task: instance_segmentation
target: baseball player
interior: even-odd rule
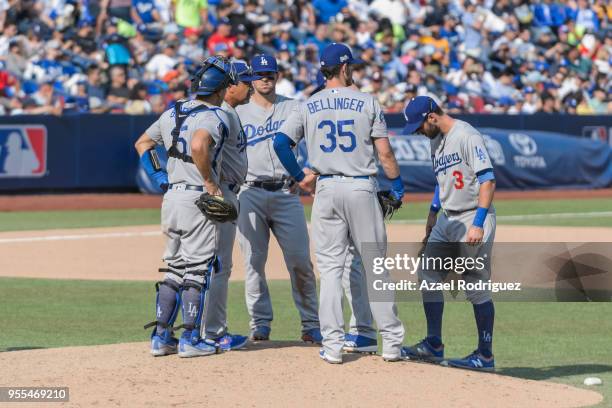
[[[351,311],[349,322],[349,331],[345,334],[345,338],[343,350],[347,352],[356,353],[376,353],[378,349],[377,338],[377,332],[373,325],[373,319],[369,305],[367,289],[364,284],[362,272],[363,268],[362,261],[352,242],[351,241],[345,263],[345,269],[342,280],[344,292]],[[326,80],[320,70],[316,78],[316,89],[310,94],[312,96],[324,89],[326,85]],[[357,85],[353,84],[349,87],[358,91]]]
[[[405,134],[422,134],[430,139],[433,167],[437,183],[426,226],[425,257],[442,256],[445,245],[440,243],[465,243],[457,245],[463,253],[469,246],[475,246],[471,256],[490,257],[491,246],[494,239],[496,219],[492,203],[495,187],[493,168],[481,134],[469,124],[446,115],[431,97],[419,96],[409,102],[404,112],[407,122]],[[493,371],[495,366],[492,350],[494,307],[489,290],[466,290],[466,296],[473,305],[478,333],[478,347],[473,353],[462,359],[449,360],[443,363],[453,367]],[[445,358],[441,332],[444,301],[443,293],[438,290],[423,290],[422,295],[427,324],[427,337],[417,344],[406,349],[409,358],[440,363]],[[443,282],[448,272],[422,268],[419,271],[419,280],[431,283]],[[467,282],[487,281],[490,277],[490,265],[484,268],[467,271],[463,277]]]
[[[309,252],[308,232],[303,207],[298,197],[294,192],[292,181],[274,153],[272,139],[293,108],[298,102],[275,94],[277,63],[272,55],[256,55],[251,60],[252,73],[261,78],[252,82],[254,90],[249,102],[236,108],[243,126],[247,141],[248,172],[239,194],[240,211],[238,221],[238,239],[246,264],[246,277],[245,284],[247,308],[251,318],[251,340],[269,340],[273,315],[271,300],[265,276],[265,267],[271,230],[282,250],[291,281],[293,299],[300,315],[302,326],[302,340],[309,342],[321,342],[318,316],[316,283]]]
[[[250,95],[251,81],[256,79],[245,62],[232,62],[237,78],[237,83],[228,87],[222,107],[228,117],[228,137],[223,148],[223,160],[221,164],[221,182],[220,187],[224,197],[238,207],[237,193],[245,180],[247,169],[246,140],[239,117],[235,109],[239,105],[247,102]],[[205,337],[219,343],[222,350],[226,351],[239,349],[246,345],[248,337],[227,332],[227,312],[226,314],[228,283],[233,265],[232,252],[236,231],[236,222],[227,222],[218,224],[218,255],[222,268],[211,281],[207,296],[208,300],[204,324]]]
[[[316,191],[311,220],[317,264],[320,272],[320,317],[323,340],[319,355],[325,362],[338,364],[342,362],[342,351],[345,339],[342,303],[342,282],[347,254],[351,241],[361,257],[364,243],[374,244],[375,256],[386,256],[386,232],[381,208],[377,198],[375,150],[387,176],[391,179],[394,197],[400,200],[404,193],[397,163],[389,142],[383,113],[379,104],[373,96],[349,88],[352,83],[352,64],[361,62],[353,58],[350,48],[343,44],[333,43],[324,49],[321,56],[321,70],[327,81],[325,88],[295,108],[275,138],[274,148],[282,164],[305,191],[312,191],[316,182]],[[383,360],[397,361],[405,358],[402,346],[404,331],[393,300],[370,303],[372,313],[383,338]],[[299,167],[291,149],[304,136],[313,173],[305,174]]]
[[[212,195],[223,195],[219,183],[223,147],[228,135],[229,117],[219,106],[223,101],[227,87],[236,81],[231,64],[219,57],[209,57],[194,77],[193,88],[196,96],[194,100],[179,101],[174,107],[164,112],[159,119],[150,126],[135,144],[143,166],[152,177],[162,184],[164,175],[153,152],[155,145],[163,144],[168,151],[167,178],[167,191],[164,196],[161,213],[162,229],[167,238],[163,260],[168,264],[163,281],[156,283],[156,321],[144,327],[155,326],[151,338],[151,355],[159,356],[178,353],[179,357],[190,357],[210,355],[218,352],[218,344],[201,338],[200,330],[207,290],[212,276],[220,270],[220,264],[217,257],[218,239],[218,224],[208,219],[195,205],[195,200],[205,191]],[[180,308],[182,312],[184,331],[179,341],[172,336],[173,325]]]

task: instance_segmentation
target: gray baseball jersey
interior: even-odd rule
[[[248,166],[246,147],[246,137],[238,114],[234,108],[225,102],[221,106],[223,110],[227,113],[228,119],[228,137],[223,150],[223,158],[221,174],[221,179],[231,184],[243,184],[246,177]]]
[[[334,88],[323,90],[296,107],[279,130],[286,134],[296,143],[305,135],[310,164],[314,171],[320,174],[337,174],[351,176],[375,175],[378,170],[376,163],[372,138],[388,137],[386,124],[381,107],[374,96],[348,88]]]
[[[289,177],[287,172],[274,152],[273,143],[273,138],[298,102],[282,96],[277,96],[275,102],[271,108],[267,109],[252,101],[246,104],[238,106],[236,110],[240,118],[247,140],[248,171],[246,181],[278,179],[277,180]]]
[[[180,132],[177,147],[181,152],[191,155],[191,143],[194,132],[199,129],[204,129],[210,134],[216,145],[210,149],[210,159],[215,181],[219,183],[219,176],[222,158],[221,151],[223,146],[222,142],[225,134],[223,128],[229,121],[226,113],[219,108],[211,106],[210,110],[191,114],[183,123]],[[195,164],[170,157],[167,163],[168,180],[171,184],[182,183],[203,186],[203,178]],[[163,144],[168,150],[172,145],[172,131],[175,127],[175,111],[173,107],[165,112],[144,132],[158,144]],[[190,100],[181,107],[184,112],[204,103],[197,100]]]
[[[319,316],[325,354],[340,360],[345,337],[341,294],[349,250],[352,243],[361,257],[365,243],[375,243],[376,256],[386,256],[386,233],[381,209],[377,197],[377,183],[374,177],[361,178],[345,177],[325,177],[317,181],[311,220],[317,263],[321,278]],[[312,169],[323,175],[374,176],[377,172],[373,142],[373,138],[387,137],[387,128],[380,106],[372,96],[347,88],[330,88],[317,93],[295,109],[280,130],[297,143],[304,136]],[[383,357],[392,359],[399,357],[405,329],[397,316],[397,311],[393,299],[388,298],[370,304],[370,309],[383,338]],[[370,284],[373,275],[358,267],[353,278],[357,282]],[[357,294],[356,300],[365,302],[368,297]],[[368,311],[364,304],[357,311]]]
[[[444,209],[452,211],[468,211],[474,209],[478,206],[478,199],[480,187],[477,174],[484,170],[493,168],[482,135],[467,122],[455,119],[455,123],[447,135],[441,135],[431,140],[431,147],[433,168],[440,190],[440,200]]]

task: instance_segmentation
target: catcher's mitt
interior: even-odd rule
[[[381,191],[377,192],[378,200],[381,206],[383,213],[383,218],[391,219],[393,215],[402,205],[402,201],[394,197],[390,190]]]
[[[208,193],[203,193],[195,202],[195,204],[206,217],[214,221],[223,223],[224,222],[230,222],[236,220],[238,215],[236,207],[232,203],[220,196],[215,196]]]

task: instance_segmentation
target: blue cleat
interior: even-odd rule
[[[333,357],[326,353],[325,352],[323,348],[321,348],[319,352],[319,357],[326,362],[330,364],[342,364],[343,361],[341,356],[338,358]]]
[[[257,326],[256,328],[252,330],[250,336],[250,340],[257,341],[265,341],[269,340],[270,336],[271,328],[267,326]]]
[[[430,362],[435,363],[440,363],[444,358],[444,344],[437,348],[431,346],[427,339],[423,339],[423,340],[416,344],[412,346],[402,348],[407,352],[408,359],[418,361]]]
[[[151,338],[151,354],[154,356],[163,356],[167,355],[176,354],[177,350],[178,340],[172,336],[172,332],[167,329],[163,331],[161,335],[158,335],[156,329],[154,329]]]
[[[367,353],[374,354],[378,351],[377,340],[378,339],[374,339],[356,334],[347,333],[345,336],[345,341],[343,347],[343,351],[351,353]]]
[[[226,351],[237,350],[242,348],[246,345],[248,341],[248,337],[240,335],[227,333],[225,335],[214,340],[218,344],[222,351]]]
[[[450,367],[474,370],[479,371],[491,372],[495,371],[495,367],[494,358],[492,357],[488,359],[481,355],[477,349],[473,353],[462,359],[456,359],[446,360],[441,363],[442,365]]]
[[[178,343],[178,356],[182,358],[188,358],[215,354],[219,351],[218,345],[210,340],[205,340],[199,337],[199,333],[194,333],[196,330],[191,331],[185,330]]]
[[[323,339],[319,328],[314,328],[308,330],[302,333],[301,340],[307,343],[311,343],[321,345],[322,343],[322,339]]]

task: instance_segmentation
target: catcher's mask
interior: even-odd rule
[[[234,66],[228,60],[221,56],[211,56],[205,60],[203,64],[191,78],[191,93],[197,95],[206,96],[211,95],[220,90],[226,88],[230,85],[237,84],[238,78]]]

